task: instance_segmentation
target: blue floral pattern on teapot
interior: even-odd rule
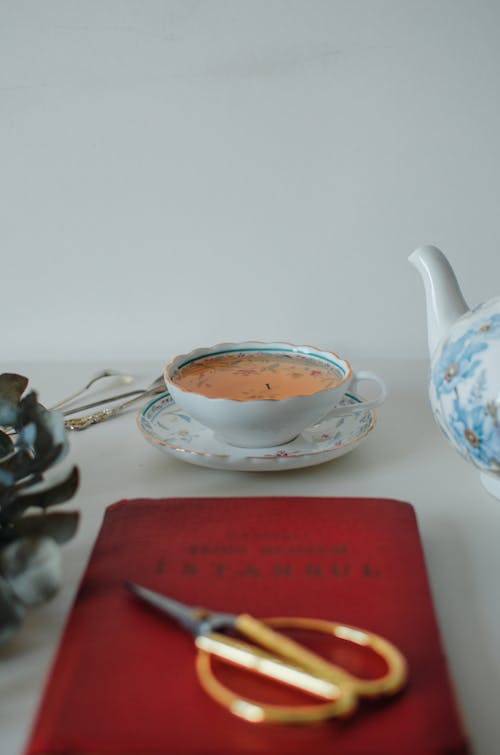
[[[500,386],[500,300],[493,300],[462,316],[452,328],[449,337],[443,341],[433,359],[431,374],[430,393],[431,404],[434,415],[445,436],[462,455],[482,470],[496,473],[500,472],[500,408],[498,403]]]

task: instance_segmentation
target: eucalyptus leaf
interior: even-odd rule
[[[31,507],[45,508],[65,502],[74,495],[78,487],[79,481],[79,473],[78,469],[75,465],[61,482],[55,485],[47,486],[40,476],[35,480],[41,487],[32,485],[35,479],[28,479],[27,483],[31,488],[35,487],[35,492],[24,493],[20,485],[16,496],[5,502],[0,508],[0,523],[8,521],[14,521],[23,515],[25,511]]]
[[[29,450],[15,446],[11,454],[0,460],[0,468],[12,474],[12,480],[11,485],[18,482],[20,480],[27,480],[26,469],[27,465],[31,464],[32,455]]]
[[[0,426],[5,427],[16,427],[18,423],[20,413],[17,405],[10,401],[3,399],[0,395]]]
[[[0,554],[0,569],[4,577],[19,600],[26,606],[35,606],[44,602],[55,594],[61,585],[62,577],[61,550],[51,537],[22,537],[4,547]]]
[[[10,470],[0,468],[0,485],[7,488],[13,485],[15,481],[15,476]]]
[[[31,463],[27,468],[27,473],[43,472],[65,454],[68,448],[67,440],[64,427],[64,420],[60,414],[50,412],[38,403],[36,393],[30,392],[18,403],[19,413],[18,425],[24,427],[32,423],[36,424],[36,429],[33,446],[33,455]],[[57,415],[52,418],[52,414]]]
[[[1,576],[0,578],[0,644],[8,641],[18,630],[23,620],[25,613],[25,608],[19,601],[11,587]]]
[[[0,548],[13,540],[17,538],[17,533],[15,528],[14,523],[7,521],[8,522],[0,522]]]
[[[25,390],[28,385],[28,378],[14,373],[2,373],[0,376],[0,398],[9,401],[16,404],[20,399]]]
[[[34,422],[30,422],[22,427],[19,433],[18,438],[18,444],[26,448],[33,448],[36,441],[37,433],[37,426]]]
[[[71,511],[69,512],[55,512],[24,516],[16,521],[15,526],[16,535],[20,537],[25,536],[44,536],[51,537],[57,544],[63,544],[71,539],[74,535],[77,529],[80,515],[78,511]]]
[[[24,393],[28,384],[27,377],[3,372],[0,376],[0,641],[12,635],[21,624],[25,606],[35,606],[50,598],[60,586],[62,577],[60,544],[67,542],[76,533],[79,517],[78,512],[46,512],[49,507],[65,502],[75,494],[79,480],[78,468],[63,464],[55,471],[52,467],[68,453],[68,443],[63,415],[47,410],[39,401],[35,392]],[[24,514],[33,507],[43,510],[38,515]]]
[[[68,463],[52,465],[43,475],[39,475],[37,480],[32,480],[29,484],[29,494],[37,494],[48,491],[50,488],[58,486],[66,481],[68,477],[73,470],[73,465]],[[19,495],[27,495],[27,491],[19,489]]]
[[[0,459],[11,454],[14,449],[14,444],[12,438],[6,433],[0,430]]]
[[[14,513],[19,515],[32,506],[43,508],[63,503],[70,499],[75,493],[78,487],[79,481],[79,473],[78,469],[75,465],[66,477],[59,483],[49,488],[43,488],[30,493],[24,493],[9,505],[9,513]]]
[[[43,425],[50,435],[52,444],[62,448],[62,453],[65,455],[69,449],[67,438],[64,415],[60,412],[56,411],[48,411],[40,406],[39,415]]]

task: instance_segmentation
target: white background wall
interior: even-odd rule
[[[102,358],[102,366],[112,366],[113,358],[166,360],[179,351],[222,340],[278,338],[333,348],[367,365],[373,355],[425,356],[426,352],[423,289],[406,256],[420,243],[436,243],[449,255],[471,305],[500,293],[500,2],[479,0],[46,0],[0,0],[0,240],[2,315],[0,360]]]

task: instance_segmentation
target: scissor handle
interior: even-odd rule
[[[288,660],[294,665],[325,681],[332,682],[338,694],[330,695],[330,700],[309,705],[278,705],[265,703],[241,696],[223,685],[213,672],[211,664],[211,651],[203,649],[203,643],[198,644],[199,649],[196,666],[201,685],[215,700],[238,716],[252,722],[293,723],[311,723],[333,717],[350,715],[355,709],[360,696],[375,697],[397,693],[401,689],[407,679],[407,664],[401,652],[389,641],[374,633],[348,625],[316,619],[304,618],[276,617],[260,621],[244,614],[237,619],[237,627],[243,634],[276,653],[279,658]],[[322,632],[364,647],[370,648],[384,660],[387,666],[387,672],[377,679],[361,679],[325,659],[274,629],[295,628]],[[256,666],[247,665],[251,669],[267,676],[272,675]],[[281,681],[286,683],[286,678],[282,676]]]
[[[319,619],[276,617],[265,620],[265,624],[276,629],[285,628],[295,628],[318,631],[372,650],[384,660],[387,666],[385,674],[373,679],[360,678],[335,664],[329,662],[290,639],[286,637],[286,644],[281,652],[282,656],[299,663],[313,673],[319,673],[323,677],[340,683],[349,682],[359,696],[370,697],[392,694],[400,690],[407,678],[407,664],[403,655],[395,645],[376,633],[348,625]],[[314,658],[314,663],[322,663],[316,672],[312,666],[306,666],[306,654]],[[282,633],[272,632],[277,639],[283,637]],[[279,646],[277,645],[272,649],[279,653]],[[271,646],[266,643],[266,648]]]

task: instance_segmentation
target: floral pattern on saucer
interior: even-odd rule
[[[178,408],[168,392],[151,401],[137,416],[138,427],[147,441],[159,450],[173,457],[201,466],[213,468],[246,471],[273,471],[306,467],[332,460],[356,448],[368,435],[375,425],[377,419],[373,410],[324,420],[307,429],[291,442],[278,447],[253,449],[235,447],[218,440],[210,430]],[[356,405],[362,401],[355,394],[347,393],[340,403],[344,405]]]

